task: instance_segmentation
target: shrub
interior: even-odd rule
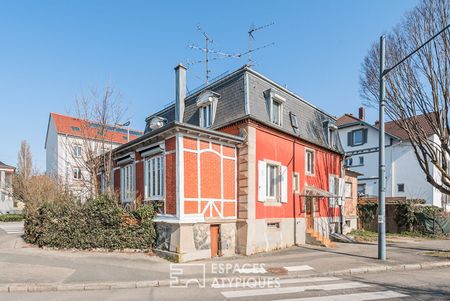
[[[395,216],[394,218],[399,228],[403,228],[408,232],[412,231],[415,224],[417,223],[414,209],[415,205],[410,202],[404,202],[397,204],[395,208]]]
[[[106,196],[100,196],[83,204],[77,201],[69,200],[58,202],[45,202],[40,205],[37,210],[27,212],[25,223],[25,238],[27,242],[43,246],[59,248],[72,248],[83,249],[102,248],[111,250],[128,248],[137,249],[151,249],[155,238],[155,230],[153,222],[154,211],[151,206],[143,205],[134,210],[128,211],[122,208],[112,199]]]
[[[22,221],[24,218],[25,217],[21,214],[0,214],[0,222],[9,222]]]
[[[377,212],[378,206],[378,204],[376,203],[367,203],[363,204],[358,204],[357,206],[358,216],[360,219],[363,225],[368,225],[374,221]]]

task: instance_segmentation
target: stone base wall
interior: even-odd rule
[[[201,259],[211,258],[211,252],[210,223],[190,223],[182,224],[176,223],[156,222],[157,236],[154,250],[156,254],[175,262],[183,262]],[[236,244],[236,222],[211,224],[219,224],[219,251],[222,256],[229,256],[235,254]]]
[[[285,218],[276,220],[268,219],[247,220],[237,221],[237,253],[248,255],[289,247],[295,245],[300,245],[305,244],[305,222],[304,218],[299,218],[295,220],[292,218]]]

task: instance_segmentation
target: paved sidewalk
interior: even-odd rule
[[[250,256],[239,256],[196,261],[188,264],[173,264],[161,258],[141,253],[131,253],[45,250],[26,245],[19,235],[0,235],[0,289],[12,286],[19,290],[37,284],[48,285],[48,290],[56,290],[56,287],[71,289],[85,289],[123,287],[139,287],[169,285],[171,266],[182,269],[182,278],[202,278],[204,268],[206,278],[256,275],[265,276],[296,277],[331,274],[360,273],[390,269],[415,269],[439,267],[448,263],[445,259],[423,255],[426,251],[450,249],[450,240],[425,240],[388,243],[387,250],[388,261],[382,262],[377,259],[377,245],[370,243],[349,244],[337,243],[335,248],[304,246]]]

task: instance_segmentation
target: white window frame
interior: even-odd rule
[[[81,168],[77,167],[73,167],[72,170],[72,178],[75,180],[81,180],[82,178]]]
[[[145,196],[145,200],[165,200],[165,164],[164,155],[161,153],[156,155],[145,158],[144,163],[144,180]],[[159,163],[159,168],[157,167]]]
[[[307,148],[305,150],[305,172],[307,175],[314,176],[315,174],[315,150]],[[312,160],[310,163],[309,158],[309,154],[312,154]]]
[[[264,92],[264,94],[266,98],[270,122],[276,125],[281,126],[283,125],[283,120],[284,104],[286,101],[286,99],[277,93],[277,91],[273,89],[269,89]],[[279,123],[275,122],[274,117],[274,102],[276,102],[279,106],[278,119]]]
[[[77,144],[74,144],[73,147],[73,156],[76,158],[81,158],[82,156],[82,149],[81,145]]]
[[[212,102],[210,102],[203,105],[199,108],[200,112],[199,116],[200,120],[200,126],[204,128],[208,128],[212,126],[213,114],[213,107]]]
[[[267,200],[278,201],[280,200],[281,177],[280,176],[281,171],[280,169],[280,165],[266,162],[266,198]],[[275,178],[271,178],[272,175]],[[271,189],[271,188],[273,184],[273,189]],[[273,194],[270,192],[273,191]]]
[[[272,98],[271,104],[270,117],[272,123],[278,125],[278,126],[282,126],[282,118],[283,106],[282,102]],[[274,109],[277,104],[278,108],[278,114],[276,114]],[[278,120],[277,122],[275,119],[276,117]]]
[[[293,192],[295,193],[299,193],[300,191],[300,176],[298,172],[294,172],[293,174],[293,178],[292,182]]]
[[[120,192],[121,202],[124,203],[131,203],[134,197],[134,185],[133,164],[132,163],[125,165],[121,166],[120,171]]]

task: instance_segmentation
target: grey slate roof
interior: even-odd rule
[[[336,120],[333,116],[319,109],[300,97],[246,66],[244,66],[234,72],[219,79],[185,98],[185,110],[183,122],[199,126],[199,111],[196,104],[197,97],[202,91],[209,90],[220,94],[215,118],[212,129],[217,129],[243,118],[248,117],[272,127],[307,141],[338,152],[344,153],[336,130],[334,139],[335,143],[332,147],[328,143],[326,123],[336,124]],[[281,127],[271,123],[265,93],[269,88],[287,100],[283,105],[283,121]],[[170,123],[175,117],[175,105],[171,106],[147,117],[146,133],[150,131],[149,122],[153,116],[160,116],[166,118]],[[299,129],[294,129],[291,124],[290,112],[294,113],[297,117]]]

